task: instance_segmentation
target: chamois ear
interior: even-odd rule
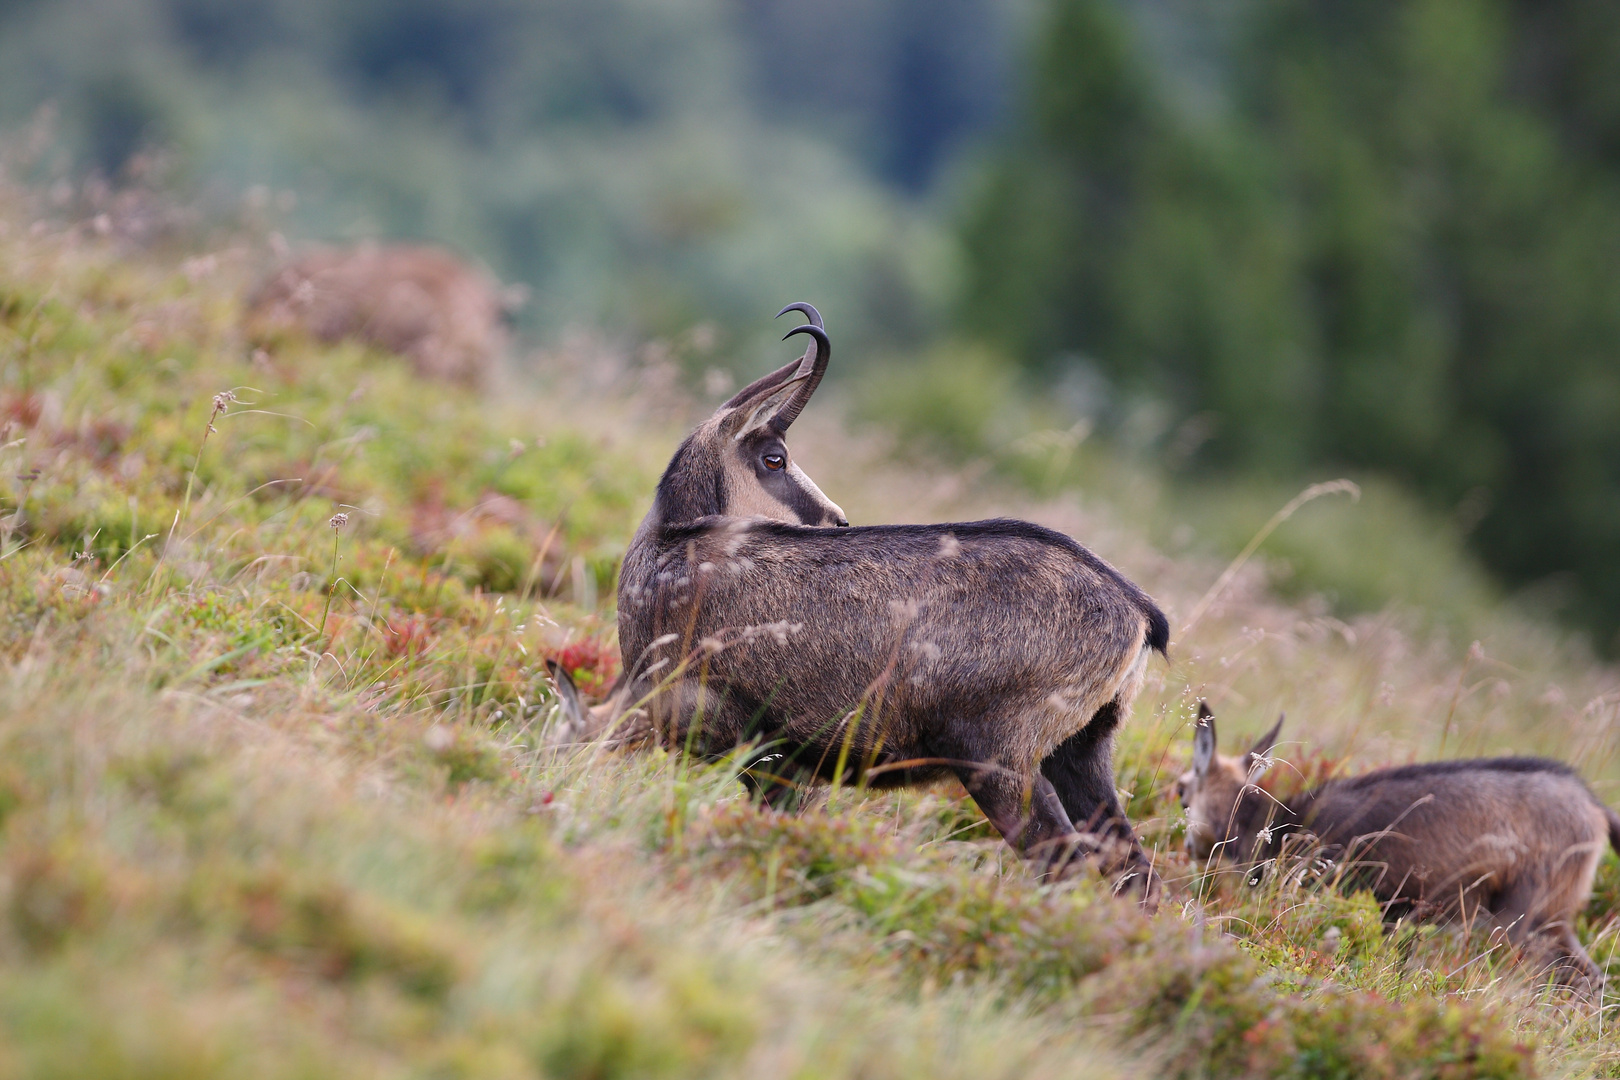
[[[1206,703],[1201,701],[1195,726],[1194,739],[1193,770],[1195,777],[1201,781],[1207,776],[1216,752],[1216,732],[1214,718]]]
[[[801,361],[800,372],[808,376],[786,403],[771,419],[771,425],[778,434],[784,434],[814,393],[826,371],[831,352],[830,339],[819,324],[819,318],[812,307],[811,312],[816,321],[794,328],[783,339],[803,334],[812,338],[813,353],[807,353],[805,359]]]
[[[745,400],[737,404],[721,426],[724,432],[739,440],[756,431],[772,425],[778,416],[794,399],[797,391],[811,376],[807,373],[766,388],[749,400]]]
[[[756,398],[765,391],[778,385],[798,372],[803,363],[803,357],[790,362],[745,386],[718,407],[717,413],[735,409]]]
[[[1256,742],[1250,751],[1250,755],[1256,757],[1263,757],[1270,756],[1271,751],[1275,746],[1286,714],[1282,712],[1273,727]]]
[[[1244,764],[1249,783],[1256,783],[1272,767],[1271,753],[1275,746],[1286,714],[1280,714],[1278,720],[1270,730],[1259,739],[1245,756]]]
[[[587,713],[575,683],[568,671],[556,660],[548,658],[544,663],[556,686],[560,707],[564,717],[571,730],[576,736],[585,730],[587,717]]]

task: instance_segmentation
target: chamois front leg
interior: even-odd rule
[[[1117,699],[1101,707],[1085,727],[1063,742],[1041,764],[1041,774],[1049,781],[1074,827],[1085,832],[1094,832],[1102,839],[1101,868],[1104,873],[1116,875],[1116,888],[1140,890],[1142,906],[1155,911],[1162,885],[1119,803],[1112,764],[1113,735],[1122,718],[1123,709]]]
[[[689,750],[703,758],[716,759],[754,743],[741,762],[742,768],[738,778],[752,797],[777,810],[791,805],[804,786],[804,781],[813,778],[813,769],[804,768],[796,753],[769,737],[775,726],[763,706],[715,681],[688,677],[665,689],[651,710],[656,731],[667,748],[678,751]]]

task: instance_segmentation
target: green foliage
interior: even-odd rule
[[[429,921],[408,916],[374,900],[366,901],[338,882],[295,882],[276,872],[265,872],[240,883],[230,901],[240,912],[239,938],[249,948],[296,965],[314,975],[332,981],[359,979],[374,975],[390,978],[407,994],[442,1000],[456,981],[454,945],[435,939],[435,929]]]
[[[1268,539],[1261,549],[1271,586],[1287,596],[1321,595],[1341,614],[1378,611],[1395,601],[1423,613],[1424,618],[1462,635],[1478,632],[1495,606],[1499,589],[1466,549],[1454,523],[1435,513],[1404,489],[1384,479],[1368,478],[1359,485],[1359,498],[1339,496],[1320,499],[1301,509]],[[1253,478],[1178,484],[1166,516],[1196,523],[1197,536],[1221,551],[1239,551],[1268,517],[1298,492],[1282,485]]]
[[[413,237],[449,244],[532,288],[523,323],[555,340],[570,326],[592,325],[674,337],[698,325],[740,329],[694,359],[701,367],[751,364],[769,338],[755,329],[788,298],[809,297],[838,315],[841,342],[890,346],[909,341],[944,305],[950,284],[951,245],[940,226],[875,175],[872,166],[916,189],[929,183],[967,130],[987,123],[1003,90],[1012,16],[996,0],[966,0],[943,9],[914,0],[874,0],[803,12],[777,1],[738,8],[709,0],[556,0],[538,5],[499,0],[374,0],[337,6],[306,0],[267,0],[250,8],[220,0],[90,0],[0,5],[0,130],[14,131],[46,109],[59,143],[26,167],[48,181],[94,172],[109,180],[162,177],[185,192],[190,210],[278,226],[301,238]],[[111,203],[88,195],[72,207],[92,218]],[[949,69],[950,79],[918,79],[911,73]]]
[[[1275,994],[1261,968],[1241,952],[1194,943],[1175,952],[1162,951],[1111,972],[1105,993],[1130,1003],[1125,1026],[1136,1033],[1172,1031],[1164,1075],[1178,1078],[1217,1075],[1315,1078],[1408,1077],[1503,1078],[1530,1075],[1532,1050],[1506,1035],[1491,1019],[1460,1007],[1427,1001],[1400,1003],[1361,993],[1286,998]]]
[[[612,1080],[631,1080],[635,1078],[703,1076],[734,1061],[755,1035],[757,1021],[703,970],[672,967],[638,984],[587,977],[571,997],[552,1003],[553,1014],[540,1037],[537,1056],[546,1075]]]
[[[733,802],[697,818],[690,844],[706,872],[736,877],[749,894],[775,904],[835,904],[878,941],[877,951],[927,986],[970,977],[1003,994],[1055,1002],[1078,992],[1132,1035],[1151,1039],[1164,1076],[1338,1077],[1436,1075],[1485,1078],[1529,1075],[1533,1050],[1486,1016],[1467,1007],[1427,1000],[1394,1001],[1372,993],[1345,992],[1319,979],[1286,974],[1331,932],[1337,948],[1328,951],[1345,973],[1390,962],[1379,907],[1366,895],[1282,906],[1281,926],[1253,927],[1249,950],[1147,922],[1099,892],[1095,883],[1043,888],[1015,886],[996,874],[966,869],[949,849],[903,859],[876,816],[858,811],[796,817]]]
[[[1017,435],[1027,407],[1014,373],[1003,359],[983,349],[945,346],[912,361],[898,361],[875,368],[862,377],[856,389],[856,414],[894,433],[901,451],[912,456],[942,456],[959,460],[981,457],[1000,451]]]
[[[1035,369],[1054,375],[1084,356],[1127,392],[1168,400],[1177,414],[1168,442],[1176,455],[1290,476],[1309,463],[1377,469],[1409,483],[1440,509],[1462,506],[1471,543],[1493,569],[1517,584],[1565,571],[1580,584],[1564,597],[1572,614],[1607,640],[1620,607],[1620,579],[1609,556],[1620,541],[1618,338],[1620,285],[1611,254],[1620,237],[1620,197],[1609,94],[1585,73],[1620,59],[1620,27],[1594,5],[1571,3],[1544,9],[1478,2],[1362,5],[1346,12],[1278,0],[1249,6],[1232,18],[1214,108],[1192,109],[1139,45],[1129,10],[1097,0],[1053,0],[1041,35],[1026,127],[990,174],[962,232],[970,253],[967,325],[1017,351]]]

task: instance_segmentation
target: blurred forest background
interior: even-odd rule
[[[1290,482],[1342,469],[1398,481],[1512,589],[1533,585],[1612,653],[1620,626],[1620,9],[1609,0],[426,0],[0,0],[0,127],[16,133],[51,108],[55,148],[32,166],[41,178],[98,174],[117,181],[155,156],[195,205],[232,213],[248,191],[295,237],[421,237],[448,243],[534,290],[523,324],[540,341],[582,326],[630,335],[674,335],[703,322],[722,329],[719,363],[756,370],[765,317],[787,299],[814,298],[838,337],[841,375],[882,362],[921,376],[879,384],[930,409],[939,385],[962,386],[973,409],[984,386],[1011,386],[1191,485],[1242,475]]]

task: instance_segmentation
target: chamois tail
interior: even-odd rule
[[[1148,620],[1146,643],[1149,647],[1167,658],[1170,630],[1167,617],[1156,605],[1149,602],[1144,613]]]

